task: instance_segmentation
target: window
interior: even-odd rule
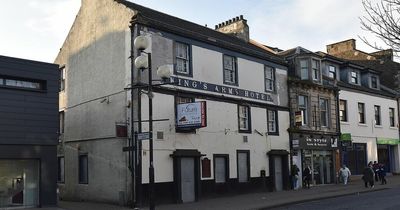
[[[353,70],[350,74],[351,78],[350,79],[351,83],[355,84],[359,84],[359,78],[358,80],[359,76],[358,78],[358,72],[354,71]]]
[[[237,85],[238,81],[237,80],[237,59],[234,57],[226,55],[224,55],[223,58],[224,77],[224,83],[230,84]]]
[[[278,132],[278,123],[277,119],[278,119],[277,115],[277,111],[273,110],[267,110],[267,116],[268,134],[271,135],[279,135]]]
[[[345,100],[340,100],[339,105],[339,113],[340,121],[345,122],[347,122],[347,101]]]
[[[302,125],[304,125],[308,124],[308,97],[306,96],[300,95],[298,99],[299,109],[301,111],[302,117]]]
[[[264,67],[265,75],[265,90],[268,91],[274,91],[275,89],[275,77],[274,72],[275,74],[274,68],[267,66]]]
[[[245,106],[239,105],[238,108],[239,127],[239,132],[251,132],[250,114],[250,108],[249,106]]]
[[[61,68],[60,77],[60,91],[64,91],[65,89],[65,84],[66,70],[65,66]]]
[[[336,67],[331,65],[329,65],[328,68],[328,76],[331,78],[336,79]]]
[[[86,154],[83,154],[79,155],[79,184],[88,184],[88,155]]]
[[[393,108],[389,108],[389,117],[390,127],[395,127],[395,109]]]
[[[20,88],[36,90],[43,90],[47,87],[45,87],[45,82],[33,81],[26,80],[22,79],[1,78],[0,79],[0,86]]]
[[[307,59],[303,59],[301,60],[300,61],[300,74],[301,80],[307,80],[309,79],[308,72],[308,61]]]
[[[320,102],[320,120],[321,126],[326,127],[327,127],[329,122],[327,121],[329,121],[328,117],[329,119],[328,110],[328,100],[326,99],[322,99],[321,97]]]
[[[365,124],[365,104],[363,103],[358,103],[358,113],[359,123],[364,124]]]
[[[189,45],[183,43],[177,42],[175,44],[175,54],[176,64],[175,73],[182,75],[189,76],[191,76],[190,55],[190,49]]]
[[[60,183],[64,183],[65,179],[65,173],[64,168],[65,170],[65,164],[64,157],[58,157],[58,166],[57,181]]]
[[[238,182],[242,183],[244,182],[248,182],[249,180],[250,171],[249,162],[250,164],[249,155],[249,151],[237,151],[237,168],[238,176],[237,174],[238,180]]]
[[[373,76],[371,76],[371,88],[373,88],[377,89],[378,87],[378,82],[377,77]]]
[[[60,122],[59,127],[59,134],[63,134],[64,133],[65,119],[65,115],[64,111],[60,111],[59,114],[59,118]]]
[[[320,65],[319,60],[312,59],[312,68],[313,80],[319,80],[320,69]]]
[[[381,125],[381,113],[380,106],[375,105],[374,107],[375,117],[375,125]]]

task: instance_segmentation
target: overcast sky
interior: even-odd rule
[[[363,15],[361,0],[225,0],[131,0],[131,1],[198,24],[207,25],[212,28],[219,23],[240,15],[247,19],[250,29],[250,38],[267,45],[274,46],[285,49],[301,46],[314,51],[326,51],[325,45],[351,38],[357,39],[357,48],[369,52],[374,51],[358,40],[357,35],[372,37],[366,32],[361,30],[359,17]],[[53,62],[70,28],[79,9],[81,0],[9,0],[2,2],[0,9],[0,55],[16,57],[49,62]]]

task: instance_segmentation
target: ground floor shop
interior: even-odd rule
[[[21,208],[26,208],[46,206],[56,206],[56,169],[57,165],[56,158],[56,146],[28,146],[6,145],[0,145],[0,209],[4,208],[8,209]]]
[[[302,173],[306,167],[309,167],[311,171],[311,184],[315,185],[336,183],[336,172],[339,168],[338,159],[339,154],[337,150],[337,136],[333,135],[309,134],[296,134],[292,134],[292,163],[296,165],[299,169],[299,177],[306,176]],[[299,179],[297,185],[298,186],[302,186],[301,178]]]

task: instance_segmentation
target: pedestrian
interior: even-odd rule
[[[343,165],[339,172],[340,177],[343,182],[344,185],[347,185],[348,181],[349,178],[351,174],[350,170],[345,166],[347,165]]]
[[[374,160],[374,164],[373,162],[372,166],[374,173],[375,177],[375,181],[378,182],[379,180],[379,165],[376,160],[375,162]]]
[[[368,188],[368,183],[371,188],[375,187],[374,186],[374,172],[372,166],[373,168],[372,164],[370,164],[363,170],[363,174],[362,178],[364,182],[366,188]]]
[[[384,166],[384,164],[380,164],[379,167],[379,175],[381,182],[382,185],[387,184],[386,175],[386,170]]]
[[[296,164],[293,164],[291,168],[291,174],[292,182],[292,186],[294,190],[297,190],[298,188],[297,184],[298,180],[299,173],[299,169]]]
[[[311,174],[311,170],[309,166],[307,165],[303,172],[303,181],[304,185],[303,183],[304,187],[305,187],[309,189],[310,188]]]

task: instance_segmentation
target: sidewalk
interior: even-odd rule
[[[338,184],[311,187],[311,189],[304,189],[276,192],[255,193],[211,199],[205,199],[198,202],[183,204],[172,204],[156,206],[157,210],[229,210],[242,210],[265,209],[291,204],[304,202],[308,201],[335,197],[381,190],[392,188],[400,187],[400,176],[387,176],[388,184],[386,185],[380,185],[380,183],[376,183],[374,189],[365,188],[360,176],[352,176],[352,181],[346,186]],[[129,209],[129,208],[98,203],[78,202],[60,202],[60,208],[53,208],[31,209],[32,210],[112,210],[120,210]],[[140,209],[147,210],[148,207]]]

